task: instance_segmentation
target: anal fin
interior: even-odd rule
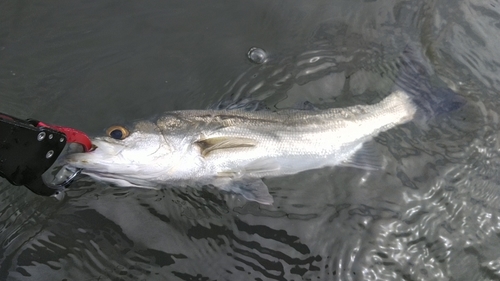
[[[351,157],[340,164],[342,166],[346,166],[358,168],[368,170],[381,170],[386,164],[382,155],[377,150],[373,142],[369,142],[363,144],[361,148],[355,153]]]

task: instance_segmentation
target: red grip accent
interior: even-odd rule
[[[73,143],[77,143],[83,146],[84,151],[87,152],[91,150],[92,146],[92,144],[88,136],[84,133],[78,130],[72,128],[54,125],[49,125],[45,123],[41,122],[38,122],[37,126],[40,127],[45,127],[50,128],[56,130],[65,134],[67,138],[67,142]]]

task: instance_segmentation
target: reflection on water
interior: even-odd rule
[[[497,50],[500,6],[497,2],[464,1],[458,2],[339,1],[275,2],[259,1],[195,4],[167,2],[132,4],[104,1],[97,4],[64,2],[48,4],[0,3],[0,112],[76,127],[95,135],[108,125],[153,116],[166,110],[204,108],[248,99],[260,101],[272,110],[293,107],[336,107],[377,102],[391,91],[401,65],[400,57],[407,45],[417,46],[435,87],[449,86],[468,101],[461,110],[406,124],[379,135],[372,143],[386,163],[384,171],[365,171],[346,167],[328,168],[286,177],[265,180],[275,201],[271,207],[245,201],[242,197],[209,189],[167,189],[158,191],[111,187],[85,179],[75,182],[62,201],[35,196],[25,189],[0,181],[0,233],[1,249],[0,280],[495,280],[500,278],[499,239],[500,229],[498,103],[500,54]],[[246,55],[253,45],[265,50],[265,63],[251,63]]]

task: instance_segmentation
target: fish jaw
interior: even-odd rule
[[[90,176],[96,179],[109,182],[121,186],[131,186],[144,185],[165,174],[172,166],[168,164],[171,159],[170,147],[163,140],[162,135],[149,135],[147,140],[143,143],[139,138],[135,141],[127,140],[126,142],[109,138],[97,138],[91,141],[97,148],[91,152],[70,154],[66,159],[67,164],[75,168],[82,169],[82,173]]]
[[[93,139],[92,142],[96,147],[94,151],[83,153],[77,153],[66,156],[66,162],[73,167],[86,170],[93,171],[106,171],[109,166],[118,164],[120,162],[124,162],[124,160],[118,161],[117,162],[117,158],[121,158],[119,154],[122,151],[127,148],[126,147],[117,143],[113,143],[105,141],[98,139]]]

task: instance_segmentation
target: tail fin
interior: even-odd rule
[[[451,89],[442,87],[432,87],[429,68],[424,64],[425,60],[416,52],[414,48],[407,46],[403,52],[399,60],[399,74],[396,79],[393,92],[400,90],[406,92],[417,106],[419,110],[418,115],[422,115],[428,118],[433,117],[460,109],[464,105],[466,101]]]

